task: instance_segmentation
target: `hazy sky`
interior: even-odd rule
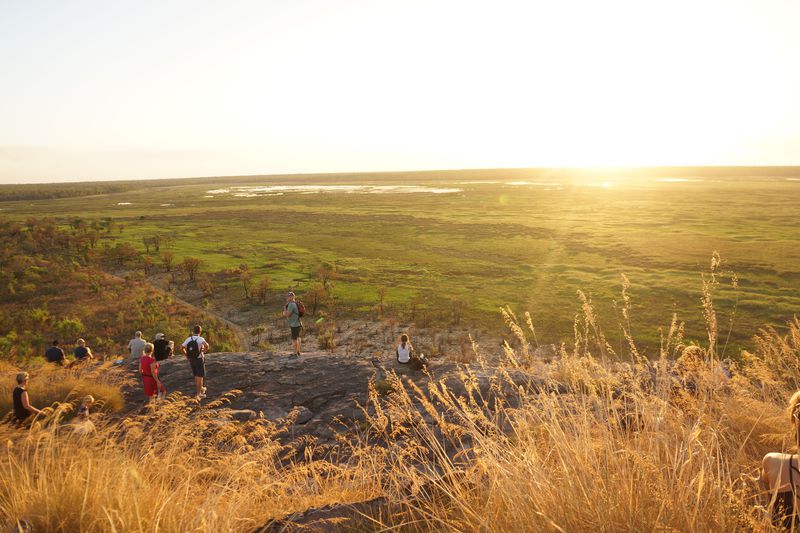
[[[796,0],[620,0],[426,1],[407,0],[327,1],[86,1],[0,0],[0,182],[17,182],[305,172],[541,166],[697,164],[800,164],[800,1]]]

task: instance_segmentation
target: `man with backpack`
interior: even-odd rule
[[[195,380],[196,390],[196,394],[198,398],[206,398],[204,354],[209,350],[209,345],[201,335],[202,329],[200,325],[194,326],[192,334],[182,343],[181,350],[188,360]]]
[[[301,343],[301,334],[303,327],[302,323],[300,319],[305,313],[305,309],[302,303],[297,300],[293,292],[288,292],[287,297],[287,303],[283,312],[283,316],[287,317],[287,321],[290,328],[294,351],[293,355],[300,357]]]

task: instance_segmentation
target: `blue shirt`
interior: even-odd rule
[[[45,351],[45,357],[47,361],[53,363],[62,362],[65,358],[64,352],[60,347],[56,346],[52,346]]]
[[[75,357],[79,360],[88,357],[89,352],[88,348],[80,346],[79,346],[75,348],[74,353]]]

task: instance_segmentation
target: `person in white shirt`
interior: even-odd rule
[[[204,361],[204,355],[209,351],[209,345],[205,339],[201,336],[202,330],[200,325],[194,326],[192,334],[182,343],[181,349],[183,354],[187,357],[195,380],[196,390],[196,394],[198,398],[206,398],[206,393],[205,379],[206,373]]]
[[[796,529],[800,520],[800,501],[798,501],[798,493],[800,486],[800,461],[797,454],[790,454],[778,452],[773,452],[765,455],[762,461],[761,479],[767,486],[769,490],[770,504],[769,508],[773,525],[787,531]],[[795,445],[800,447],[800,391],[794,393],[789,402],[789,412],[792,432],[795,439]]]
[[[400,337],[400,340],[396,348],[396,355],[398,363],[403,364],[408,364],[411,359],[411,355],[414,349],[409,340],[409,336],[403,333]]]
[[[131,358],[137,361],[137,363],[143,354],[143,350],[146,342],[142,337],[142,331],[136,331],[133,339],[130,340],[127,347],[130,353]]]

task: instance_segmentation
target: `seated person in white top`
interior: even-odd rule
[[[411,355],[414,349],[409,340],[408,335],[402,333],[400,340],[396,349],[396,354],[398,363],[403,364],[409,363],[411,359]]]
[[[777,452],[765,454],[762,463],[761,479],[769,488],[770,508],[773,525],[786,530],[795,529],[800,521],[800,507],[798,499],[800,488],[800,460],[797,455]],[[789,403],[789,409],[791,424],[791,428],[796,440],[796,444],[800,447],[800,391],[794,393]]]

